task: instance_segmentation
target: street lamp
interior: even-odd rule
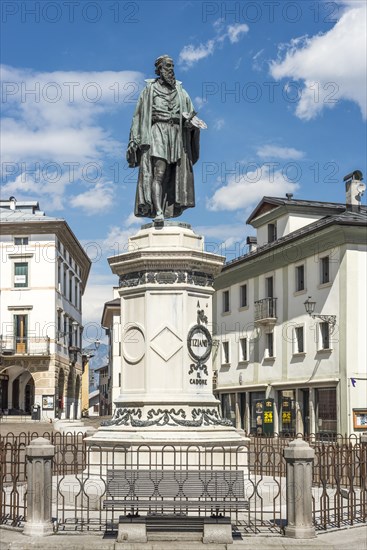
[[[322,320],[323,322],[327,322],[329,326],[331,331],[334,329],[336,322],[336,315],[327,315],[315,313],[314,314],[316,303],[314,300],[313,302],[310,295],[307,300],[304,303],[305,309],[307,314],[311,316],[313,319],[318,318]]]
[[[83,348],[81,351],[82,355],[87,355],[91,353],[89,352],[97,351],[99,348],[101,343],[99,339],[96,339],[93,343],[93,347]]]

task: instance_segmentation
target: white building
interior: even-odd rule
[[[107,369],[108,385],[107,398],[109,415],[113,411],[114,407],[113,403],[121,393],[121,378],[122,374],[121,349],[121,314],[120,297],[116,297],[116,298],[105,303],[101,323],[102,327],[104,328],[108,337],[108,364]],[[114,294],[118,296],[118,289],[114,287]]]
[[[347,204],[330,203],[293,199],[291,194],[283,198],[264,197],[247,221],[257,230],[257,240],[249,238],[250,252],[226,264],[215,282],[214,334],[218,344],[215,366],[217,383],[216,391],[222,402],[223,413],[238,426],[254,433],[292,432],[313,433],[357,433],[367,428],[366,266],[366,230],[367,210],[360,202],[363,186],[360,172],[355,172],[347,178]],[[316,301],[313,317],[306,313],[305,304]]]
[[[82,331],[82,298],[90,268],[90,261],[74,234],[64,220],[46,216],[40,210],[37,202],[18,202],[13,197],[0,201],[1,253],[0,297],[1,315],[1,326],[0,409],[6,414],[30,413],[34,404],[39,405],[41,419],[60,417],[73,418],[80,415],[80,394],[82,363],[80,351]]]

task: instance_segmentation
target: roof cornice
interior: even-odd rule
[[[319,228],[319,223],[325,220],[319,220],[313,224],[314,229],[306,231],[298,230],[284,237],[266,245],[246,255],[227,263],[223,268],[221,274],[214,280],[214,288],[217,290],[239,281],[243,278],[243,270],[246,270],[246,277],[253,277],[279,267],[283,267],[290,264],[288,250],[298,242],[298,251],[297,258],[293,261],[299,261],[315,253],[316,249],[321,252],[335,246],[341,245],[347,242],[355,244],[366,244],[366,223],[358,222],[354,223],[337,220],[331,218]]]
[[[28,221],[22,222],[1,221],[1,230],[2,234],[14,234],[18,232],[20,227],[23,233],[36,234],[46,234],[51,233],[55,234],[62,243],[67,243],[67,247],[71,250],[74,257],[80,265],[81,271],[82,289],[85,289],[91,266],[91,261],[75,235],[66,221],[58,219],[50,220],[35,219]]]
[[[265,196],[260,202],[245,222],[255,227],[257,227],[265,223],[268,215],[273,219],[287,212],[310,214],[315,214],[321,217],[332,214],[345,211],[347,207],[341,203],[332,203],[304,200],[287,199]],[[271,208],[263,214],[258,214],[267,205]]]

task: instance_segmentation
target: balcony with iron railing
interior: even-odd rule
[[[255,310],[255,318],[254,316],[255,323],[267,325],[275,324],[277,319],[277,298],[265,298],[254,302]]]
[[[50,355],[50,338],[46,337],[22,337],[2,336],[0,339],[1,354],[4,358],[13,356],[14,355],[31,356]]]

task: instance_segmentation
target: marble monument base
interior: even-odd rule
[[[237,447],[246,446],[248,439],[234,428],[230,421],[220,417],[220,402],[213,396],[213,355],[217,354],[220,343],[212,335],[212,303],[214,277],[222,270],[224,257],[205,251],[204,238],[195,233],[187,223],[165,222],[163,226],[156,226],[152,223],[144,225],[128,242],[128,252],[109,258],[110,270],[119,277],[119,285],[114,296],[120,298],[121,324],[121,362],[113,376],[121,376],[121,393],[114,402],[115,410],[113,417],[92,436],[86,440],[89,447],[98,446],[108,452],[114,447],[123,449],[119,457],[131,453],[130,461],[134,461],[142,446],[161,454],[164,447],[185,448],[191,455],[190,460],[196,461],[194,447],[209,456],[211,447],[218,448],[216,460],[220,461],[219,453],[238,452]],[[97,451],[94,460],[99,460]]]

